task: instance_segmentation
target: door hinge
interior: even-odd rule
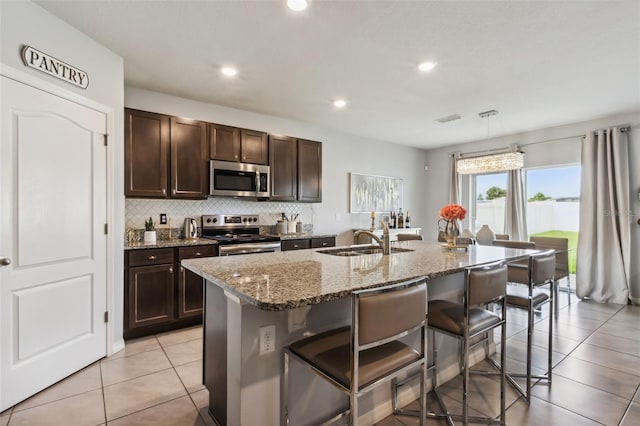
[[[105,235],[108,234],[108,224],[104,224],[104,233]]]
[[[104,314],[104,322],[107,323],[108,323],[109,319],[109,315],[108,311],[105,311]]]
[[[104,146],[108,146],[108,135],[106,134],[104,134]]]

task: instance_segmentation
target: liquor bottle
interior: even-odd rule
[[[399,208],[399,211],[397,217],[397,227],[400,228],[404,228],[404,216],[401,208]]]
[[[404,222],[405,226],[405,228],[410,228],[411,226],[410,222],[410,218],[409,211],[407,211]]]
[[[391,217],[390,228],[392,229],[396,228],[396,223],[397,225],[396,219],[396,215],[395,211],[392,211],[391,213]]]

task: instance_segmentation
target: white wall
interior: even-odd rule
[[[412,227],[420,227],[425,224],[424,203],[424,190],[426,181],[425,162],[425,152],[419,149],[377,141],[370,140],[334,131],[311,124],[209,104],[126,86],[125,93],[125,105],[131,108],[197,119],[205,121],[258,130],[319,141],[323,143],[323,202],[313,206],[314,215],[312,219],[314,231],[339,234],[337,244],[351,244],[350,229],[370,226],[370,214],[349,214],[349,172],[365,174],[399,177],[404,180],[403,211],[411,211]]]
[[[449,154],[456,152],[470,152],[508,147],[513,143],[523,145],[558,138],[569,138],[564,140],[527,146],[522,147],[525,153],[525,168],[580,163],[581,137],[575,137],[600,128],[629,125],[633,126],[629,133],[630,197],[630,212],[632,216],[631,239],[631,292],[634,303],[640,303],[640,263],[632,261],[640,256],[640,226],[636,222],[640,217],[640,202],[638,195],[640,188],[640,170],[637,166],[640,162],[640,112],[616,115],[594,120],[531,131],[513,135],[435,149],[427,151],[427,163],[429,167],[427,183],[429,189],[426,202],[426,214],[425,219],[427,226],[423,226],[423,234],[429,238],[428,223],[433,224],[434,230],[440,208],[448,202],[449,186]],[[469,193],[463,191],[463,204],[469,205]]]
[[[111,343],[122,344],[123,273],[124,198],[123,194],[124,180],[123,139],[124,131],[123,116],[124,94],[123,59],[53,15],[33,3],[26,1],[0,1],[0,59],[3,71],[8,67],[18,70],[32,77],[61,87],[66,90],[99,103],[111,109],[108,127],[110,134],[109,159],[110,213],[110,258],[109,278],[113,290],[109,297],[113,309],[110,317]],[[90,79],[88,88],[84,90],[39,71],[24,66],[20,53],[23,45],[29,45],[59,59],[79,68],[88,73]]]

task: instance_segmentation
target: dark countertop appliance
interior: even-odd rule
[[[221,256],[280,251],[280,238],[276,236],[261,235],[258,223],[258,215],[202,215],[202,237],[217,240],[219,245],[219,253]]]

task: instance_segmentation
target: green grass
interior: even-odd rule
[[[566,231],[553,230],[540,233],[532,234],[528,237],[534,236],[553,237],[564,238],[568,238],[569,256],[569,271],[572,275],[576,273],[576,260],[577,252],[578,236],[578,232]]]

